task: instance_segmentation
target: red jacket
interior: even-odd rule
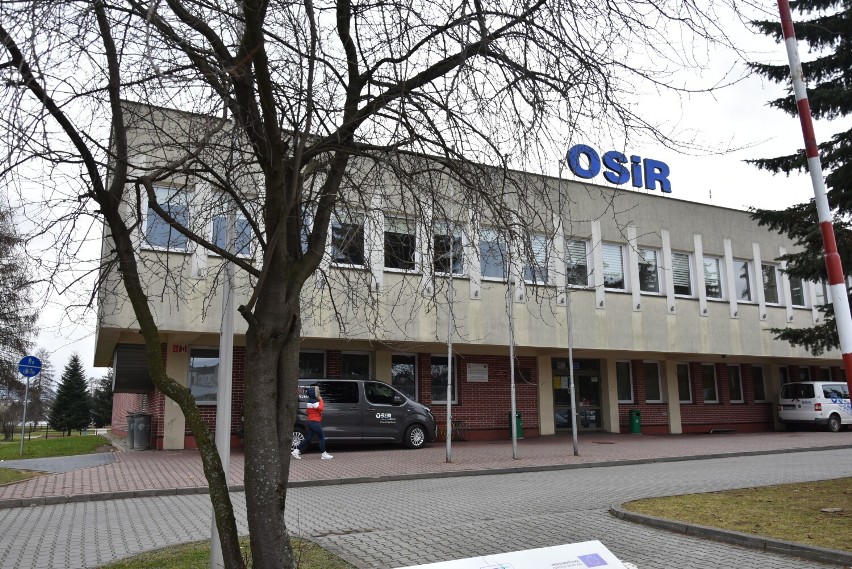
[[[308,403],[306,413],[308,421],[312,421],[321,422],[322,418],[322,414],[324,407],[324,403],[322,398],[319,398],[317,403]]]

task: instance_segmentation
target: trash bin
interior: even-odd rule
[[[132,451],[134,447],[135,423],[137,413],[127,413],[127,424],[128,444],[128,448]]]
[[[641,415],[639,409],[632,409],[629,413],[629,428],[631,434],[641,434]]]
[[[152,414],[140,413],[136,415],[134,429],[135,433],[133,450],[148,450],[151,431],[151,424]]]
[[[520,412],[516,412],[515,417],[516,433],[518,439],[523,439],[522,421],[522,417]],[[512,435],[511,428],[511,422],[510,424],[509,438],[511,439]],[[510,422],[511,420],[511,413],[510,415]]]

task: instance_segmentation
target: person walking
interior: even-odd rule
[[[291,453],[295,459],[301,459],[301,451],[309,446],[315,433],[318,439],[319,447],[321,454],[321,459],[325,460],[332,459],[332,455],[326,452],[324,431],[321,424],[324,407],[324,403],[322,397],[318,395],[315,387],[308,387],[305,392],[308,396],[307,411],[307,419],[306,423],[307,431],[305,439]]]

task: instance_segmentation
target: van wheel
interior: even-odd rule
[[[404,444],[407,448],[414,449],[422,448],[426,442],[426,432],[423,426],[419,424],[413,424],[406,429],[403,441]]]
[[[295,427],[294,430],[291,445],[291,449],[297,448],[305,439],[305,430],[301,427]]]
[[[836,414],[832,414],[829,418],[828,427],[831,432],[838,432],[841,430],[842,424],[840,417]]]

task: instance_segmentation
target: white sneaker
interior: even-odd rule
[[[291,450],[291,455],[296,459],[301,459],[301,454],[297,447],[296,449]]]
[[[333,457],[334,456],[326,452],[323,452],[321,456],[322,461],[323,460],[332,459]]]

